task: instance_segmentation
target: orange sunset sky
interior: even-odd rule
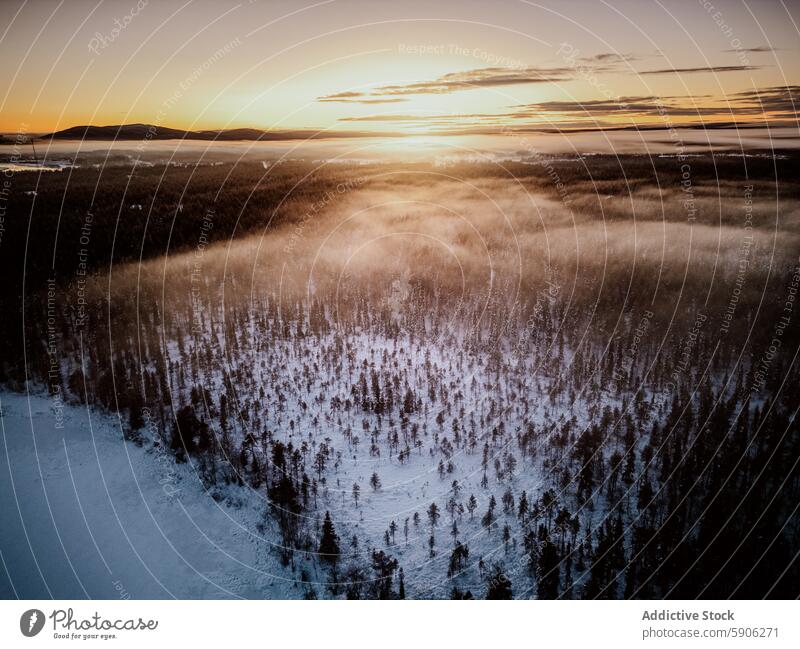
[[[0,2],[0,132],[49,132],[74,126],[146,123],[193,130],[250,127],[275,130],[312,129],[358,133],[428,134],[493,133],[504,129],[599,128],[663,124],[665,113],[674,123],[740,123],[797,126],[800,6],[796,3],[763,0],[558,2],[496,1],[389,2],[381,0],[273,1],[68,1],[17,2]]]

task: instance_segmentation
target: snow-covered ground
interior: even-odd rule
[[[304,590],[281,565],[260,532],[264,510],[263,499],[246,489],[233,488],[218,502],[200,485],[189,464],[176,464],[168,454],[123,441],[117,418],[78,406],[63,405],[42,394],[28,396],[1,391],[2,417],[0,453],[0,549],[4,569],[0,571],[0,597],[52,598],[287,598],[302,597]],[[274,535],[267,526],[265,536]]]
[[[217,363],[197,362],[171,344],[172,386],[187,403],[191,385],[208,386],[210,403],[197,402],[194,408],[208,419],[215,438],[232,438],[230,456],[246,483],[255,473],[249,468],[254,456],[262,469],[270,460],[269,445],[279,441],[296,452],[297,462],[316,484],[316,493],[301,516],[307,531],[318,541],[324,513],[329,510],[341,542],[340,578],[352,565],[368,566],[371,549],[381,550],[396,558],[403,569],[407,597],[447,598],[455,586],[482,598],[489,571],[497,564],[511,579],[519,596],[530,597],[534,589],[526,537],[537,520],[555,521],[559,502],[553,501],[546,514],[537,505],[544,491],[561,482],[560,463],[589,417],[583,399],[548,395],[553,382],[547,345],[536,347],[537,353],[517,353],[506,345],[503,352],[469,350],[457,335],[419,336],[337,332],[309,337],[279,337],[263,322],[248,329],[252,338]],[[318,597],[331,596],[325,585],[332,573],[318,564],[312,552],[295,552],[300,576],[304,570]],[[219,410],[226,383],[212,366],[223,366],[236,398],[229,398],[223,433]],[[393,396],[381,415],[363,404],[363,398],[374,399],[376,375],[383,399]],[[602,503],[591,503],[576,513],[584,524],[602,520]],[[468,560],[450,576],[450,556],[458,542],[469,548]],[[536,513],[520,518],[518,505],[523,497]],[[564,522],[555,536],[576,541]],[[558,449],[548,444],[554,435],[566,436]],[[485,516],[494,499],[493,522],[487,526]],[[433,503],[439,511],[435,523],[428,514]],[[242,440],[254,436],[243,453]],[[381,483],[373,485],[373,473]]]
[[[196,450],[176,454],[167,447],[175,442],[174,417],[154,414],[165,404],[144,402],[144,426],[131,436],[127,408],[121,417],[64,401],[40,392],[30,395],[1,392],[3,458],[0,464],[0,504],[6,518],[0,532],[0,550],[9,579],[0,581],[0,595],[24,597],[251,598],[344,597],[344,588],[330,588],[333,578],[347,583],[356,568],[367,582],[373,581],[372,550],[382,550],[396,559],[403,570],[406,597],[447,598],[455,587],[483,597],[489,572],[498,565],[514,584],[514,596],[530,597],[534,594],[532,532],[540,522],[563,548],[567,541],[575,548],[579,525],[589,531],[604,520],[605,495],[563,511],[575,482],[565,469],[574,444],[593,416],[587,400],[567,390],[556,397],[551,346],[530,340],[471,347],[453,331],[422,335],[338,329],[318,334],[287,333],[276,321],[256,316],[233,350],[226,347],[220,317],[201,345],[190,337],[169,343],[168,391],[176,412],[190,404],[215,439],[213,459]],[[273,453],[282,443],[296,485],[304,484],[301,530],[290,553],[281,552],[283,537],[266,491],[278,476]],[[329,511],[341,544],[337,575],[317,555],[325,511]],[[620,448],[621,437],[601,440],[601,455]],[[451,555],[463,545],[469,553],[451,570]],[[399,572],[393,576],[393,592],[399,593]]]
[[[318,537],[323,513],[330,510],[341,544],[340,575],[354,564],[363,567],[368,581],[370,550],[383,550],[398,559],[404,573],[407,597],[448,597],[454,585],[482,596],[488,568],[498,562],[521,589],[530,583],[516,505],[505,509],[502,495],[512,491],[517,503],[524,489],[532,505],[545,485],[540,463],[520,452],[518,436],[529,423],[537,423],[537,438],[526,443],[531,454],[555,426],[549,406],[517,398],[511,371],[498,381],[483,365],[466,362],[464,351],[424,356],[419,342],[394,348],[356,336],[335,373],[332,367],[332,341],[318,341],[303,358],[292,359],[292,345],[273,344],[267,364],[243,357],[238,364],[262,369],[248,375],[268,391],[263,398],[249,401],[251,426],[232,415],[227,426],[237,442],[251,429],[272,429],[276,438],[299,449],[318,484],[313,504],[303,515],[305,528]],[[29,396],[2,391],[2,462],[0,466],[0,504],[6,516],[0,534],[0,552],[11,580],[0,581],[3,596],[75,598],[239,597],[282,598],[329,595],[330,570],[311,552],[296,551],[292,567],[280,562],[280,531],[268,509],[266,489],[244,484],[204,484],[191,462],[177,464],[173,453],[153,442],[159,438],[156,422],[148,421],[139,444],[122,439],[128,421],[84,406],[65,404],[43,393]],[[397,367],[405,383],[421,396],[432,375],[446,391],[432,408],[427,393],[404,423],[395,411],[382,417],[355,408],[332,407],[332,396],[346,400],[364,362]],[[449,580],[448,563],[457,540],[470,548],[468,567]],[[539,382],[532,368],[517,368],[516,376],[532,388]],[[488,529],[481,520],[494,496],[496,523]],[[323,444],[328,448],[325,466],[318,472],[312,459]],[[509,407],[501,409],[487,394],[508,398]],[[440,518],[434,526],[427,512],[435,502]],[[471,513],[467,504],[474,493],[477,505]],[[378,488],[370,483],[373,472],[381,479]],[[284,367],[278,376],[264,368]],[[514,469],[504,476],[510,456]],[[512,536],[502,539],[506,524]]]

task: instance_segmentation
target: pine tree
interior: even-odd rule
[[[391,587],[393,576],[398,567],[398,561],[381,550],[372,552],[372,568],[376,576],[372,584],[374,595],[379,599],[390,599],[392,594]]]
[[[556,599],[559,593],[560,571],[559,556],[556,546],[546,536],[540,548],[538,559],[536,566],[536,573],[538,578],[537,587],[537,595],[538,599]]]
[[[468,511],[470,515],[470,519],[472,519],[475,511],[477,507],[477,501],[474,495],[470,495],[466,506]]]
[[[378,472],[373,472],[373,473],[370,479],[370,484],[374,491],[378,491],[381,486],[381,482],[380,478],[377,473]]]
[[[439,509],[435,502],[430,505],[427,511],[428,517],[430,523],[432,528],[437,526],[440,516]]]
[[[525,491],[523,491],[520,497],[518,507],[518,517],[523,526],[526,522],[528,510],[528,504],[527,495]]]
[[[330,517],[330,513],[326,511],[325,517],[322,528],[322,534],[319,547],[319,552],[321,560],[335,565],[340,556],[339,538],[335,531],[334,525]]]
[[[508,600],[512,599],[512,584],[499,565],[495,565],[488,579],[486,598],[488,600]]]

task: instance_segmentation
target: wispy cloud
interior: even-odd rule
[[[580,61],[587,64],[618,64],[629,63],[642,60],[650,57],[628,53],[605,52],[590,56],[580,58]]]
[[[748,111],[752,114],[769,113],[777,113],[781,116],[797,118],[800,107],[800,85],[789,85],[753,89],[737,93],[731,96],[730,101],[737,106],[738,111]]]
[[[351,91],[346,91],[320,97],[317,100],[321,102],[336,103],[361,104],[378,104],[399,103],[407,100],[403,98],[392,98],[372,97],[361,92]]]
[[[344,91],[324,96],[319,98],[320,101],[333,101],[342,99],[346,99],[359,98],[364,96],[364,93],[355,91]]]
[[[425,94],[440,94],[482,87],[489,87],[569,81],[572,77],[572,70],[568,68],[560,68],[538,69],[534,68],[514,69],[498,67],[485,68],[447,74],[433,80],[407,84],[387,85],[376,88],[373,94],[388,95]]]
[[[778,51],[778,49],[773,47],[765,46],[758,46],[756,47],[749,48],[729,49],[723,50],[724,52],[741,53],[768,53]]]
[[[724,106],[700,105],[696,103],[699,97],[671,97],[636,96],[632,97],[621,97],[617,100],[551,101],[520,105],[515,116],[519,118],[546,115],[564,115],[583,116],[591,118],[599,117],[626,116],[633,117],[667,115],[671,117],[698,116],[706,116],[724,114],[730,114],[730,108]]]
[[[788,125],[797,123],[800,86],[778,86],[749,90],[725,96],[698,95],[694,96],[660,96],[648,95],[578,101],[570,100],[554,100],[510,106],[506,112],[455,114],[388,113],[343,117],[338,120],[345,123],[394,123],[400,128],[427,128],[429,132],[441,134],[483,134],[509,132],[568,130],[596,130],[626,128],[665,128],[665,118],[679,120],[682,125],[710,128],[734,124],[745,125]]]
[[[798,120],[800,104],[800,85],[758,88],[715,98],[708,95],[667,97],[645,96],[622,97],[610,100],[605,99],[578,101],[548,101],[514,106],[516,112],[509,115],[516,119],[567,116],[574,118],[581,116],[592,120],[625,117],[629,117],[632,122],[639,122],[638,118],[660,116],[698,118],[718,117],[736,121],[744,119],[751,120],[754,116],[770,120],[783,119]]]
[[[684,68],[669,68],[640,71],[636,74],[643,75],[681,74],[710,73],[720,73],[733,72],[750,71],[762,69],[763,66],[739,65],[731,65],[727,66],[711,66]]]
[[[389,84],[376,87],[367,92],[347,91],[318,97],[319,102],[367,104],[394,103],[404,101],[403,96],[431,94],[446,94],[480,88],[568,82],[578,78],[576,71],[577,65],[552,67],[489,67],[449,73],[433,79],[407,83]],[[652,75],[721,73],[761,70],[763,66],[747,65],[732,65],[677,68],[666,68],[638,71],[630,69],[630,63],[644,60],[653,56],[628,53],[604,52],[575,59],[583,70],[589,68],[594,74],[627,73],[637,75]],[[767,51],[760,48],[752,48],[752,51]]]
[[[366,104],[405,102],[404,95],[443,94],[483,87],[491,87],[568,81],[572,79],[573,70],[569,67],[551,68],[527,68],[489,67],[479,69],[450,73],[432,80],[403,84],[392,84],[380,86],[367,93],[349,91],[318,97],[319,102],[357,103]]]

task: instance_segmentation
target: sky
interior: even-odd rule
[[[794,97],[800,97],[800,3],[795,0],[528,1],[308,0],[204,0],[2,1],[0,8],[0,132],[50,132],[74,126],[143,123],[192,130],[248,127],[276,131],[316,131],[340,135],[386,134],[425,135],[488,134],[515,131],[662,127],[666,124],[743,124],[798,125]]]

